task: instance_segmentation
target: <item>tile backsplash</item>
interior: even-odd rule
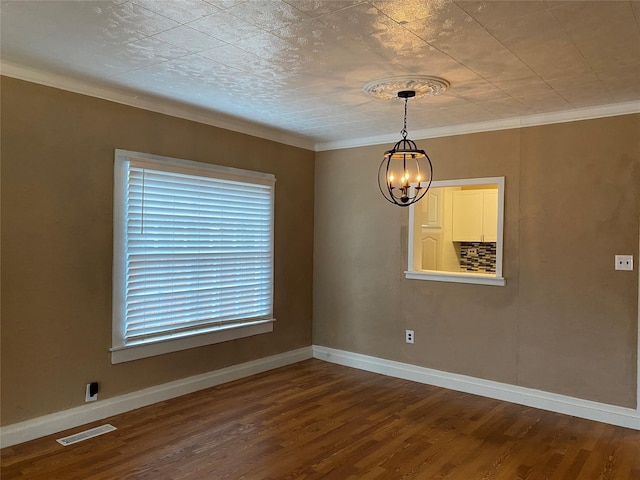
[[[460,242],[460,267],[462,272],[496,273],[496,243],[482,242]]]

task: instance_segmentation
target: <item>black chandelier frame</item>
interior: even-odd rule
[[[408,99],[415,96],[415,91],[409,90],[398,91],[397,96],[404,99],[404,123],[401,131],[402,139],[396,143],[392,149],[385,152],[378,173],[378,186],[384,198],[392,204],[403,207],[407,207],[421,200],[426,194],[431,186],[433,174],[433,168],[431,160],[425,151],[418,148],[415,142],[407,138],[407,113]],[[401,162],[402,168],[402,175],[399,180],[394,179],[392,163],[396,166]],[[410,181],[409,174],[410,170],[416,174],[415,181]]]

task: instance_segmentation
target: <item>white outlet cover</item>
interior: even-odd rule
[[[633,255],[615,255],[615,270],[633,271]]]

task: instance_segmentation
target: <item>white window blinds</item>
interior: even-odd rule
[[[270,320],[272,316],[273,244],[273,179],[251,181],[252,177],[231,169],[185,168],[192,161],[174,165],[131,159],[123,164],[121,177],[124,182],[121,245],[124,254],[120,261],[122,269],[120,328],[114,347],[122,347],[210,332]]]

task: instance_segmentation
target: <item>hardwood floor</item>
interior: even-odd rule
[[[271,479],[275,480],[314,479],[358,480],[391,479],[513,480],[518,479],[640,479],[640,432],[374,374],[314,360],[310,360],[129,412],[99,422],[1,450],[1,480],[20,479],[40,480],[69,479],[116,480],[132,479],[175,480],[212,479]],[[66,447],[59,445],[54,439],[109,422],[119,430]]]

